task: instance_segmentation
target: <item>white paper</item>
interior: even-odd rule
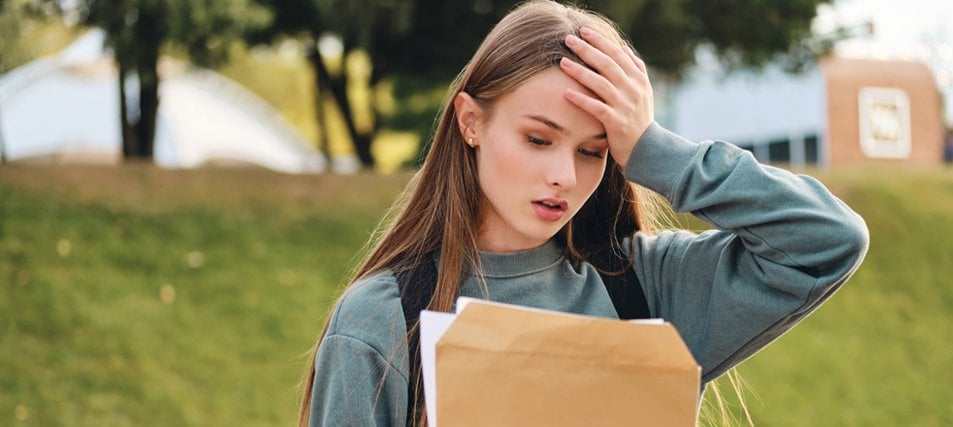
[[[420,314],[419,340],[420,346],[420,358],[422,369],[424,392],[426,406],[428,425],[435,427],[437,423],[436,412],[436,380],[435,351],[437,342],[455,319],[456,314],[423,310]]]
[[[648,318],[646,319],[631,319],[627,322],[639,324],[660,325],[663,325],[668,322],[661,318]]]
[[[468,304],[472,302],[489,303],[494,303],[494,302],[471,297],[462,296],[457,298],[455,305],[455,312],[459,314]],[[502,304],[501,302],[496,304]]]

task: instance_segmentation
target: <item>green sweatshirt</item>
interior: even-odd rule
[[[672,322],[702,368],[703,385],[744,360],[792,327],[834,293],[858,267],[868,247],[868,234],[863,220],[815,179],[757,163],[752,154],[724,142],[693,143],[653,123],[635,147],[625,170],[627,178],[664,196],[677,212],[689,212],[711,224],[716,229],[697,234],[684,231],[666,231],[656,235],[634,234],[624,246],[634,258],[633,266],[644,289],[651,315]],[[385,271],[359,281],[344,294],[335,309],[316,356],[316,370],[311,407],[311,425],[404,425],[406,416],[408,367],[404,320],[395,275]],[[590,264],[568,260],[555,240],[538,248],[511,254],[481,253],[488,295],[473,276],[461,285],[460,295],[514,304],[610,318],[618,317],[599,275]]]

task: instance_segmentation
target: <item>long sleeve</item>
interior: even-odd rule
[[[327,332],[320,345],[316,358],[314,385],[310,413],[310,426],[402,426],[406,424],[407,382],[407,363],[405,332],[399,302],[395,293],[397,288],[391,277],[373,279],[348,291],[336,308]]]
[[[628,178],[664,196],[677,212],[690,212],[717,228],[697,235],[686,232],[664,232],[656,236],[637,234],[633,239],[634,266],[644,288],[653,315],[667,319],[675,325],[703,370],[703,382],[709,381],[736,365],[784,333],[838,289],[859,265],[867,249],[869,239],[864,221],[816,180],[758,163],[750,153],[723,142],[692,143],[653,124],[636,146],[625,171]]]

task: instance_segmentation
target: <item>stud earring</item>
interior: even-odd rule
[[[472,137],[467,139],[467,145],[468,145],[472,148],[476,147]]]

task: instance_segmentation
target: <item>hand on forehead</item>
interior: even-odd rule
[[[560,62],[560,69],[594,94],[567,88],[564,95],[572,103],[595,117],[604,125],[613,157],[619,164],[624,166],[638,140],[654,119],[654,104],[651,86],[644,62],[636,56],[633,50],[627,46],[622,46],[587,28],[580,29],[581,38],[571,35],[566,36],[565,43],[588,67],[564,57]]]

